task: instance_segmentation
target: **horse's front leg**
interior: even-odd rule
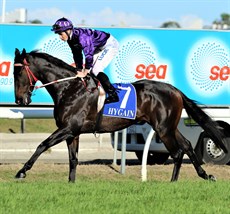
[[[74,138],[69,138],[71,139],[66,140],[68,149],[69,157],[69,182],[75,182],[76,174],[76,168],[78,164],[78,157],[79,141],[79,135]]]
[[[73,138],[73,135],[72,137],[71,133],[68,128],[63,128],[65,129],[58,129],[45,140],[39,145],[34,153],[28,161],[26,162],[21,170],[19,170],[15,177],[15,178],[19,179],[27,177],[26,176],[26,172],[31,169],[33,165],[40,155],[45,151],[51,147],[69,138]]]

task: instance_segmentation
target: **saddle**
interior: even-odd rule
[[[96,87],[97,87],[99,92],[98,101],[97,108],[97,112],[100,112],[102,109],[104,105],[104,102],[106,98],[106,93],[102,86],[101,85],[100,81],[99,81],[93,73],[88,73],[88,75],[92,77],[92,78],[95,83]]]

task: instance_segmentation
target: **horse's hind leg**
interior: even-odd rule
[[[176,130],[175,137],[176,135],[176,139],[180,147],[184,152],[186,154],[187,154],[191,161],[193,165],[196,170],[198,175],[202,178],[207,180],[211,180],[215,181],[217,179],[212,175],[207,175],[207,174],[203,168],[202,168],[192,147],[190,142],[178,131],[180,130]]]
[[[160,136],[160,137],[164,143],[174,161],[174,167],[172,175],[171,181],[177,181],[178,179],[179,174],[184,154],[187,154],[190,159],[196,170],[198,175],[202,178],[205,179],[215,180],[215,177],[211,175],[209,176],[208,176],[203,168],[202,168],[190,143],[187,139],[185,139],[183,135],[177,130],[176,129],[175,133],[171,132],[164,132],[164,134]]]
[[[173,181],[177,181],[179,176],[179,174],[181,167],[182,162],[184,154],[184,152],[180,149],[178,149],[178,151],[172,155],[173,160],[174,162],[174,166],[172,175],[171,179],[172,183]]]
[[[78,157],[79,141],[79,135],[74,138],[69,138],[71,139],[66,140],[69,154],[69,182],[75,182],[76,174],[76,170],[78,163]]]
[[[42,153],[51,147],[71,137],[72,137],[69,131],[69,129],[65,128],[67,129],[58,129],[45,140],[39,145],[34,153],[28,161],[26,162],[21,170],[19,170],[15,177],[15,178],[19,179],[27,177],[26,176],[26,171],[30,170],[35,162]]]
[[[164,143],[172,158],[174,163],[173,173],[172,174],[171,181],[177,181],[179,176],[181,166],[184,154],[183,149],[180,148],[176,140],[175,136],[173,132],[170,132],[173,134],[169,134],[169,132],[160,132],[159,135],[161,139]]]

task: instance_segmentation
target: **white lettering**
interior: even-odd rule
[[[132,119],[135,115],[135,111],[133,110],[128,110],[116,108],[109,108],[108,110],[108,114],[110,115],[122,117],[132,117]]]
[[[113,108],[109,108],[108,113],[108,114],[112,115],[113,113]]]

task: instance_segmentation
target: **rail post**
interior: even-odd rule
[[[144,148],[142,160],[141,175],[142,181],[147,181],[147,158],[150,145],[151,142],[155,132],[151,127],[151,129],[148,135]]]
[[[118,141],[118,132],[117,130],[114,134],[114,148],[113,163],[115,165],[117,165],[117,155]]]
[[[127,134],[127,130],[126,128],[122,130],[122,147],[121,151],[122,149],[121,154],[121,174],[125,174],[125,170],[126,158],[126,146]]]

